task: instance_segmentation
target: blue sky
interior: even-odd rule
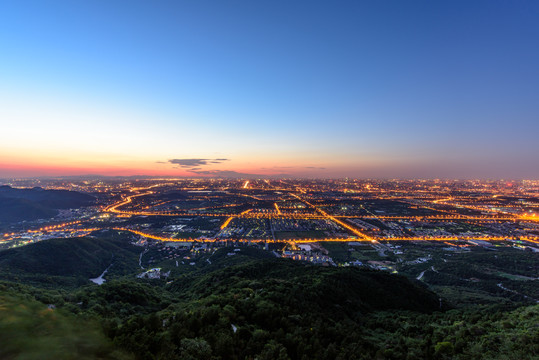
[[[183,170],[161,163],[169,160],[224,157],[231,160],[210,169],[214,171],[318,177],[440,177],[539,178],[539,117],[539,3],[532,1],[339,1],[160,1],[25,1],[0,4],[0,115],[6,129],[0,135],[0,175],[38,175],[50,168],[57,172],[159,173],[182,174]]]

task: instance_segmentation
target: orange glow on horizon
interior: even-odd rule
[[[232,171],[239,174],[271,176],[279,174],[274,171],[269,171],[265,169],[255,168],[228,169],[222,170],[213,168],[203,169],[205,171],[216,171],[216,174],[200,174],[179,168],[173,168],[172,165],[166,166],[155,166],[160,164],[154,164],[145,162],[115,165],[106,163],[100,164],[87,164],[74,165],[75,162],[63,163],[58,163],[31,161],[14,162],[2,161],[0,164],[0,177],[24,177],[47,176],[67,176],[90,175],[119,176],[131,176],[138,175],[176,177],[205,177],[218,176],[220,171]],[[296,171],[290,171],[293,175]]]

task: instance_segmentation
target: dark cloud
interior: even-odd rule
[[[199,171],[189,170],[196,174],[204,176],[222,178],[282,178],[289,177],[289,174],[267,175],[243,173],[230,170],[203,170]]]
[[[215,176],[232,177],[236,177],[244,175],[251,175],[253,174],[248,174],[240,173],[235,171],[227,170],[203,170],[197,171],[199,170],[192,169],[191,171],[196,173],[200,175],[211,175]]]
[[[322,167],[318,167],[308,166],[310,167],[306,167],[304,168],[311,169],[319,169],[323,170],[327,168]]]
[[[170,163],[176,165],[178,165],[178,167],[187,168],[193,168],[210,164],[216,164],[220,163],[224,161],[228,161],[228,159],[199,159],[196,158],[192,159],[171,159],[167,161]]]
[[[272,167],[263,167],[259,168],[262,170],[266,170],[283,169],[292,169],[295,167],[289,166],[274,166]]]

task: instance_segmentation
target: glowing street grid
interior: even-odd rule
[[[98,198],[95,206],[65,211],[50,220],[26,221],[3,228],[0,236],[2,248],[13,247],[52,238],[88,235],[94,231],[109,229],[128,231],[141,237],[168,242],[212,242],[287,243],[291,244],[324,242],[439,241],[460,247],[479,241],[507,241],[535,246],[539,241],[539,181],[518,181],[380,180],[293,180],[289,179],[269,180],[166,179],[69,181],[61,180],[12,180],[10,186],[41,186],[48,189],[65,189],[88,193]]]

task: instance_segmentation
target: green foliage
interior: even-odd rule
[[[126,239],[88,238],[54,239],[40,242],[22,247],[0,251],[0,278],[49,287],[64,286],[80,286],[88,283],[90,278],[98,277],[111,263],[110,274],[125,274],[133,271],[138,264],[138,253],[142,250],[129,244]]]
[[[136,279],[133,275],[139,271],[137,261],[140,248],[132,250],[121,235],[100,234],[100,239],[70,239],[78,250],[68,254],[76,259],[76,252],[114,249],[115,259],[123,266],[125,277],[119,272],[101,286],[87,284],[77,288],[62,286],[44,286],[37,281],[28,285],[6,281],[0,283],[0,358],[119,358],[128,354],[137,359],[440,359],[500,359],[529,360],[539,357],[539,305],[519,307],[511,303],[495,306],[477,306],[458,309],[440,308],[439,296],[402,276],[350,267],[325,267],[276,258],[270,253],[246,247],[221,249],[211,255],[206,253],[196,260],[197,264],[165,281]],[[12,265],[10,276],[26,273],[32,257],[48,253],[26,246],[27,251],[16,252],[24,260],[20,266]],[[42,264],[44,276],[71,261],[57,257],[58,265]],[[47,310],[46,304],[55,304],[56,310]],[[6,259],[15,259],[13,251]]]
[[[100,286],[88,286],[71,293],[70,300],[78,304],[80,309],[108,319],[112,319],[116,317],[123,318],[136,314],[145,314],[155,312],[164,309],[173,301],[170,293],[166,292],[160,287],[151,285],[134,279],[124,279],[122,280],[114,280],[107,282]]]
[[[64,313],[55,309],[51,309],[39,302],[26,300],[14,295],[0,295],[0,358],[5,359],[125,359],[131,358],[122,351],[115,349],[110,341],[105,337],[96,323]]]
[[[421,280],[446,299],[459,306],[466,306],[480,304],[496,304],[508,302],[534,303],[534,299],[539,299],[539,267],[537,267],[537,254],[516,249],[505,245],[488,248],[475,247],[470,251],[449,252],[444,250],[445,245],[423,244],[424,250],[418,245],[410,249],[406,248],[407,262],[416,258],[430,256],[428,262],[413,264],[404,262],[397,265],[398,272],[414,278],[424,271],[424,275]]]

